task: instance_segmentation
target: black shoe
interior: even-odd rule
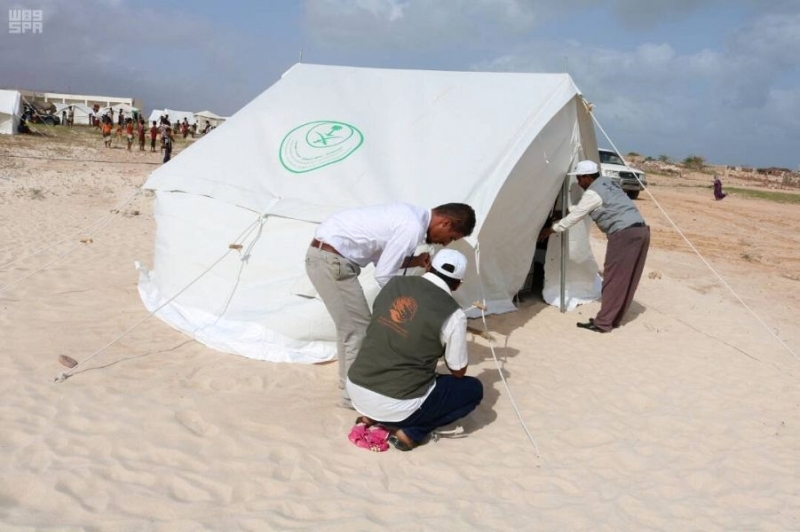
[[[594,324],[593,319],[588,322],[577,322],[577,327],[600,333],[605,333],[608,331],[601,329]]]

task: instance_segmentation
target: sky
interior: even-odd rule
[[[760,167],[775,166],[798,169],[800,157],[800,0],[265,0],[257,1],[185,0],[0,0],[0,87],[140,98],[148,114],[151,109],[207,110],[228,117],[274,83],[295,62],[371,67],[463,71],[568,72],[593,108],[603,131],[596,131],[599,146],[679,161],[690,156],[702,156],[708,163]],[[42,10],[42,33],[12,34],[5,29],[10,9]]]

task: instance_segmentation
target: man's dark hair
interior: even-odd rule
[[[466,236],[470,236],[476,224],[476,216],[472,207],[466,204],[460,203],[447,203],[434,208],[432,211],[439,215],[447,218],[451,220],[453,225],[453,229]]]
[[[460,285],[462,281],[451,277],[449,277],[444,274],[433,268],[430,268],[429,272],[435,275],[444,281],[448,286],[451,291],[453,291]],[[451,265],[444,265],[445,268]]]

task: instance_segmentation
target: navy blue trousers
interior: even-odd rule
[[[424,442],[428,435],[437,428],[454,422],[466,416],[476,408],[483,398],[483,385],[477,378],[466,376],[459,378],[449,375],[437,375],[435,388],[419,409],[406,419],[400,422],[387,423],[383,425],[394,428],[401,428],[406,435],[417,444]]]

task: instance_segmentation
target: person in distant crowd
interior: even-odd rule
[[[134,139],[134,128],[133,119],[127,117],[125,125],[125,131],[127,143],[127,150],[132,152],[132,147]]]
[[[650,229],[632,201],[620,187],[608,178],[600,176],[598,165],[592,160],[579,161],[575,172],[570,175],[576,175],[579,186],[585,191],[578,203],[567,216],[541,231],[538,239],[543,240],[555,232],[562,233],[589,214],[600,230],[607,235],[608,241],[605,258],[601,296],[601,307],[596,317],[584,323],[577,323],[578,327],[597,332],[606,333],[619,326],[631,303],[642,274],[650,242]]]
[[[189,129],[189,125],[188,120],[185,116],[181,125],[181,132],[184,139],[188,136]]]
[[[28,127],[26,118],[23,116],[24,117],[20,117],[20,120],[17,126],[17,132],[21,134],[25,134],[31,132],[30,128]]]
[[[212,129],[211,126],[210,122],[207,120],[205,120],[204,125],[204,129],[200,132],[205,135],[206,134]]]
[[[424,243],[445,245],[471,234],[476,223],[474,210],[469,205],[458,203],[441,205],[431,210],[404,203],[395,203],[346,210],[336,213],[319,225],[307,251],[305,264],[307,274],[333,320],[337,334],[337,353],[339,364],[339,386],[343,393],[338,406],[353,408],[344,385],[347,373],[358,353],[370,319],[370,309],[358,278],[362,268],[371,263],[375,264],[375,279],[382,288],[403,268],[428,266],[431,258],[427,252],[414,256],[417,245]]]
[[[111,121],[106,117],[102,122],[101,130],[105,147],[111,148],[112,137],[111,136],[113,126]]]
[[[139,151],[145,151],[146,124],[144,120],[140,115],[137,125],[137,130],[139,145]]]
[[[161,139],[161,144],[160,151],[162,152],[165,150],[166,136],[167,138],[166,131],[171,126],[168,124],[168,120],[165,119],[159,126],[159,135]]]
[[[119,127],[124,125],[124,118],[123,111],[120,107],[118,117],[117,123]]]
[[[173,145],[174,137],[173,138],[172,128],[168,126],[165,131],[163,138],[164,148],[164,156],[163,163],[170,162]]]
[[[196,122],[190,125],[190,133],[192,138],[196,138],[195,137],[197,130],[197,124]]]
[[[67,114],[66,109],[63,109],[61,113],[61,123],[63,126],[67,126]]]
[[[714,194],[715,200],[719,201],[725,198],[728,195],[722,191],[722,183],[718,176],[715,174],[713,184]]]
[[[151,152],[155,152],[156,142],[158,134],[158,129],[156,121],[152,121],[152,125],[150,129],[150,142]]]
[[[69,128],[72,128],[74,123],[74,108],[71,104],[68,109],[67,116],[67,124]]]
[[[477,378],[467,376],[468,356],[466,335],[467,323],[466,315],[451,294],[462,284],[467,268],[467,259],[457,250],[443,249],[436,254],[423,276],[394,276],[382,289],[375,300],[371,319],[358,355],[347,375],[346,387],[355,408],[362,415],[356,422],[369,426],[378,423],[390,430],[388,441],[398,450],[409,451],[426,442],[434,430],[463,418],[475,409],[483,399],[483,385]],[[449,374],[439,374],[436,370],[438,361],[442,356]]]

